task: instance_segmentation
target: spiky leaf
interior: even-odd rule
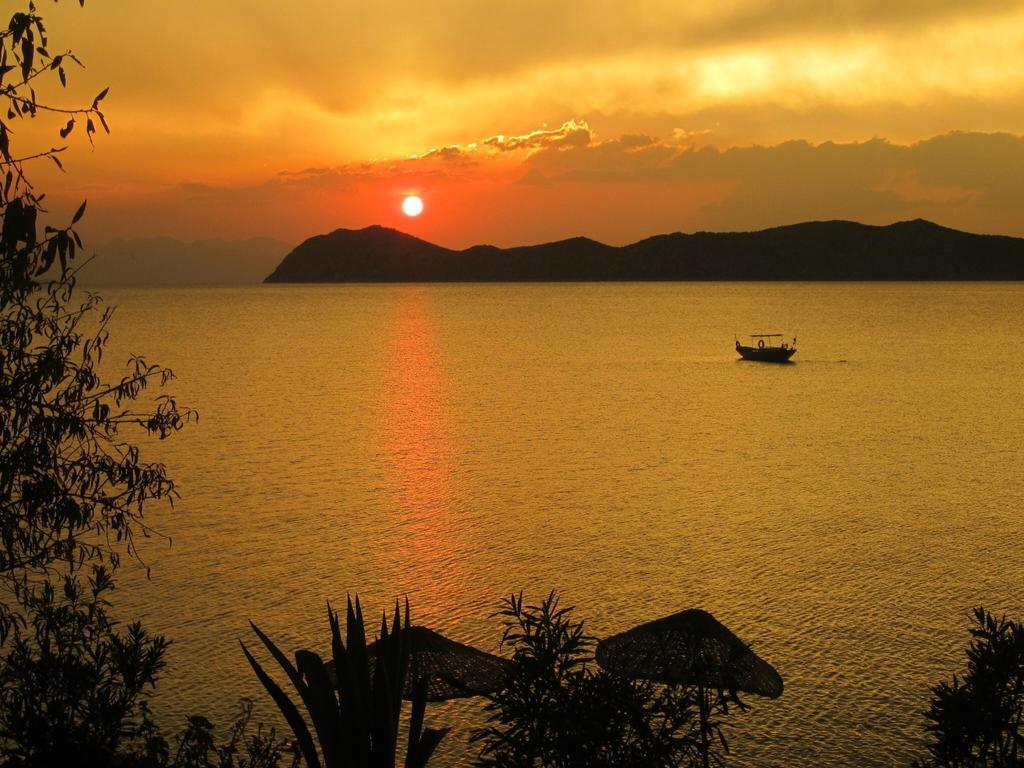
[[[304,720],[293,703],[275,682],[266,673],[244,645],[240,643],[244,654],[259,679],[284,716],[295,736],[308,768],[320,768],[321,764],[312,737]]]

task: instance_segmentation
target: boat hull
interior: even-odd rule
[[[767,347],[750,347],[737,344],[736,349],[742,359],[750,361],[776,363],[788,363],[796,352],[795,347],[786,347],[788,348],[765,346]]]

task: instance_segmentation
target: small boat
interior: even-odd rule
[[[793,338],[791,345],[783,341],[783,334],[774,333],[770,334],[754,334],[750,336],[751,342],[749,346],[741,344],[738,338],[735,343],[736,352],[745,360],[763,362],[786,363],[796,352],[796,338]]]

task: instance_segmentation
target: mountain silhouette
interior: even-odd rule
[[[876,227],[847,221],[810,222],[752,232],[672,234],[651,237],[623,247],[613,247],[582,237],[537,245],[507,248],[480,244],[461,251],[445,248],[395,230],[375,225],[359,230],[342,229],[306,240],[287,255],[265,282],[483,282],[506,281],[586,281],[819,280],[823,281],[936,280],[1024,280],[1024,238],[964,233],[920,219]]]
[[[81,268],[78,280],[85,285],[183,285],[260,283],[291,246],[270,238],[255,238],[239,241],[212,240],[184,241],[166,237],[115,240],[97,247],[95,257]]]

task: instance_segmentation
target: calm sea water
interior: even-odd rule
[[[1024,617],[1022,355],[1024,284],[572,284],[568,285],[293,286],[193,289],[108,289],[103,295],[119,307],[107,361],[138,351],[176,369],[175,395],[201,412],[201,422],[147,453],[167,463],[184,496],[173,510],[154,510],[150,520],[173,539],[145,545],[152,581],[127,567],[118,606],[176,641],[155,707],[171,722],[196,709],[226,721],[240,695],[256,697],[266,715],[272,711],[237,647],[252,618],[285,648],[328,648],[325,602],[359,592],[371,613],[408,594],[415,620],[492,651],[501,631],[492,615],[502,595],[521,590],[537,599],[556,588],[599,637],[690,606],[710,610],[782,672],[786,693],[734,719],[732,764],[739,766],[906,765],[919,748],[928,687],[961,667],[969,610],[977,604]],[[799,332],[796,364],[775,366],[736,362],[732,334],[777,329]],[[480,720],[476,704],[432,706],[433,723],[455,725],[440,764],[464,761],[466,730]]]

